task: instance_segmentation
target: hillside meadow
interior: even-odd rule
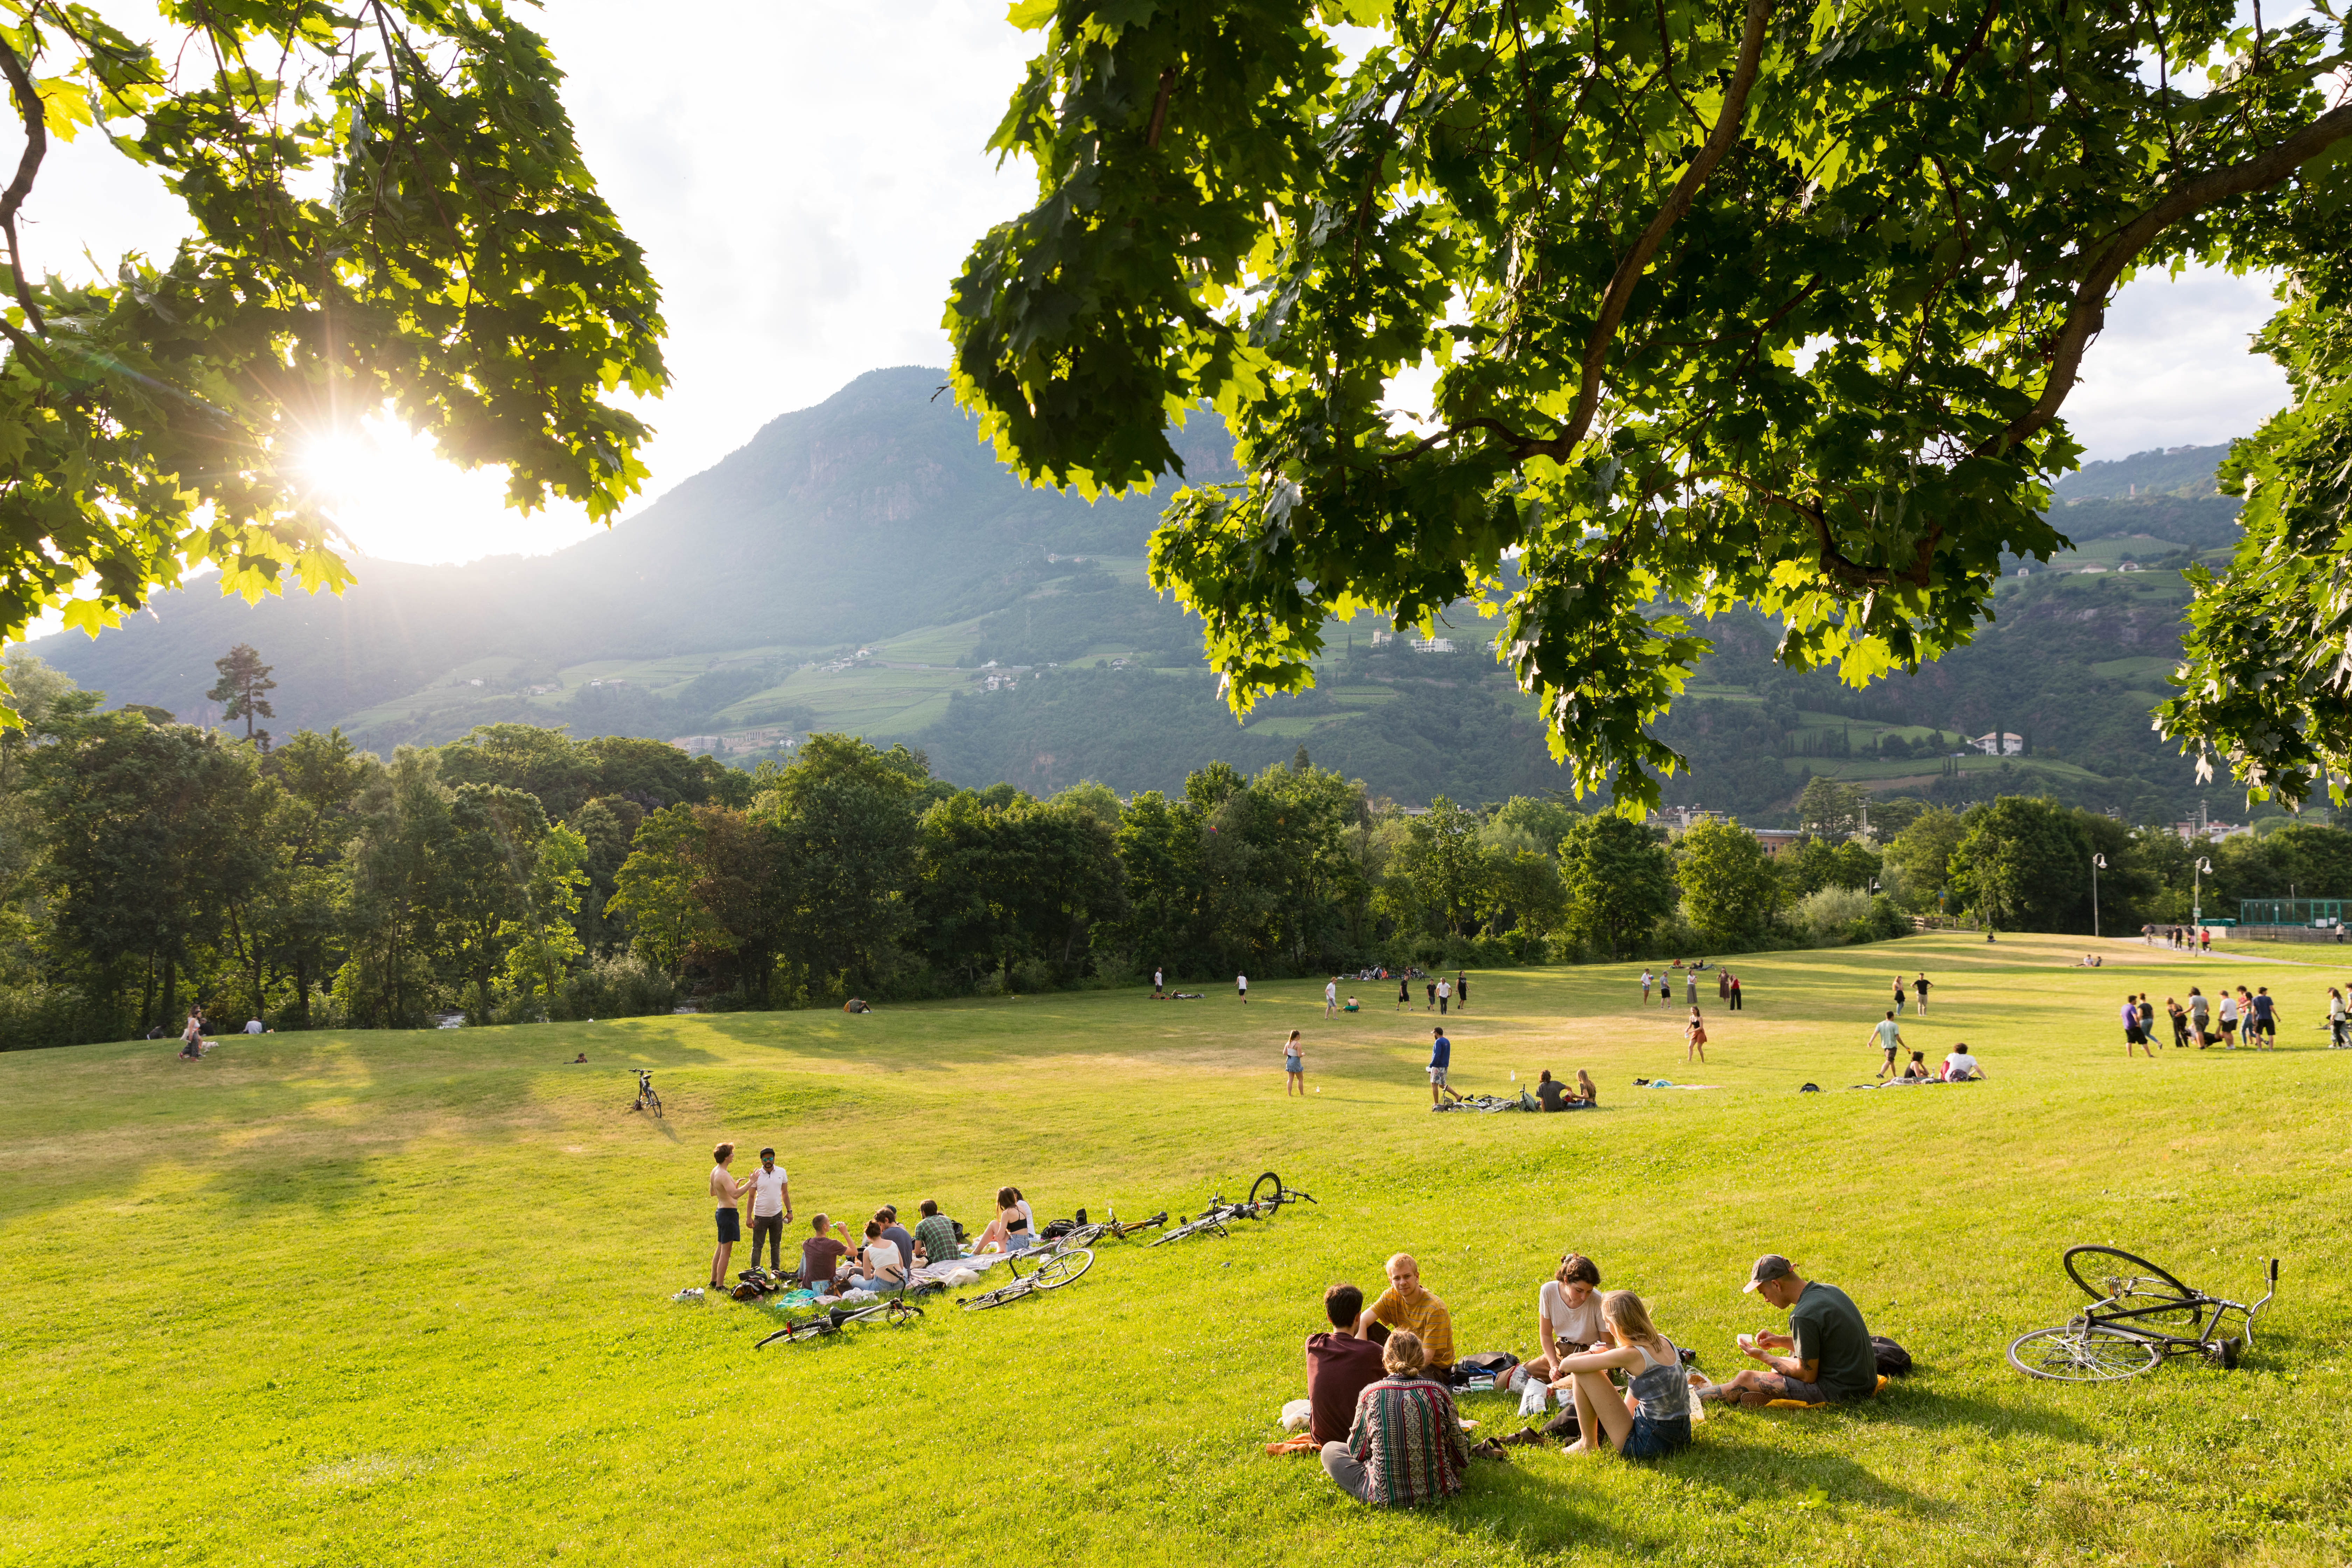
[[[1595,1115],[1431,1115],[1422,1067],[1433,1019],[1376,982],[1349,984],[1367,1011],[1327,1023],[1315,983],[1189,984],[1200,1002],[1095,992],[829,1013],[751,1014],[458,1031],[231,1037],[199,1065],[157,1042],[0,1054],[0,1343],[10,1374],[0,1433],[0,1564],[810,1563],[824,1562],[1221,1563],[2315,1563],[2345,1561],[2352,1488],[2352,1267],[2343,1256],[2352,1054],[2322,1049],[2325,985],[2352,973],[2352,955],[2189,958],[2109,941],[2102,970],[2072,969],[2083,939],[1947,936],[1737,961],[1749,1005],[1725,1015],[1706,987],[1710,1061],[1685,1068],[1680,1007],[1641,1009],[1635,964],[1474,974],[1470,1013],[1449,1019],[1456,1085],[1475,1091],[1585,1068],[1605,1099]],[[1414,1251],[1466,1350],[1533,1351],[1535,1291],[1568,1247],[1648,1300],[1661,1329],[1727,1376],[1736,1332],[1781,1322],[1738,1286],[1767,1249],[1846,1289],[1919,1367],[1874,1403],[1839,1411],[1715,1413],[1688,1452],[1653,1466],[1517,1447],[1443,1507],[1381,1514],[1344,1500],[1310,1458],[1266,1457],[1328,1282],[1376,1283],[1389,1252]],[[1040,1214],[1192,1212],[1270,1167],[1321,1200],[1216,1241],[1106,1247],[1069,1289],[981,1315],[934,1299],[922,1324],[753,1352],[772,1315],[732,1301],[677,1304],[712,1248],[705,1175],[717,1140],[779,1147],[801,1219],[934,1197],[977,1229],[996,1185],[1019,1184]],[[2123,1245],[2222,1295],[2256,1296],[2262,1258],[2284,1259],[2279,1295],[2239,1371],[2178,1361],[2123,1385],[2033,1383],[2006,1366],[2007,1342],[2075,1308],[2058,1255],[2076,1240]],[[2170,995],[2227,981],[2267,985],[2284,1001],[2285,1049],[2125,1059],[2114,1012],[2127,989]],[[1903,1027],[1934,1059],[1965,1037],[1994,1076],[1980,1085],[1856,1093],[1876,1067],[1864,1037],[1895,972],[1935,978],[1931,1014]],[[1309,1097],[1285,1100],[1278,1041],[1304,1028]],[[651,1068],[669,1113],[657,1122],[626,1110],[637,1065]],[[1503,1398],[1463,1399],[1490,1434],[1519,1426]],[[1717,1087],[1637,1090],[1637,1075]]]

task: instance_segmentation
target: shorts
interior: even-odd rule
[[[720,1244],[730,1244],[740,1240],[741,1235],[740,1212],[735,1207],[719,1207],[716,1211],[717,1237]]]
[[[1431,1067],[1428,1071],[1431,1085],[1434,1088],[1447,1088],[1447,1068],[1443,1067]]]
[[[1835,1403],[1835,1397],[1830,1394],[1816,1383],[1805,1383],[1780,1373],[1766,1373],[1763,1380],[1773,1397],[1790,1399],[1807,1404]]]
[[[1302,1058],[1297,1056],[1286,1056],[1285,1059],[1285,1069],[1287,1074],[1299,1074],[1303,1071]]]
[[[2275,1031],[2274,1019],[2258,1018],[2252,1027],[2263,1035],[2274,1037]]]
[[[1621,1457],[1627,1459],[1644,1460],[1662,1458],[1689,1446],[1692,1440],[1691,1422],[1687,1415],[1655,1422],[1648,1415],[1636,1413],[1631,1429],[1618,1449]]]
[[[1899,1047],[1888,1046],[1884,1047],[1884,1053],[1885,1060],[1890,1063],[1895,1062]]]

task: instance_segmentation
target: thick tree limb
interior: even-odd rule
[[[1740,49],[1715,129],[1613,274],[1582,362],[1580,393],[1565,431],[1544,447],[1549,455],[1563,461],[1588,432],[1600,401],[1601,378],[1610,347],[1643,273],[1671,227],[1687,212],[1702,184],[1738,140],[1743,127],[1745,107],[1759,68],[1766,26],[1775,7],[1773,0],[1748,0]]]
[[[2105,303],[2120,275],[2163,229],[2208,207],[2283,182],[2303,165],[2352,132],[2352,102],[2324,115],[2254,158],[2189,179],[2121,230],[2100,249],[2076,286],[2074,300],[2056,339],[2050,372],[2036,406],[1975,447],[1977,455],[1999,454],[2031,437],[2053,422],[2072,389],[2084,351],[2104,324]]]
[[[5,40],[0,40],[0,74],[5,75],[24,126],[27,142],[14,176],[0,195],[0,235],[5,235],[15,296],[35,331],[45,331],[45,323],[28,286],[18,233],[17,214],[33,185],[47,150],[45,110],[24,61]]]

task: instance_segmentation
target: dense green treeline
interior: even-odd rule
[[[1119,983],[1159,967],[1186,983],[1361,970],[1674,956],[1874,939],[1907,930],[1911,914],[1970,912],[2000,926],[2088,931],[2091,857],[2105,855],[2098,918],[2109,931],[2185,919],[2199,881],[2209,914],[2247,897],[2352,894],[2352,832],[2305,825],[2205,846],[2033,797],[1951,808],[1813,778],[1794,808],[1810,837],[1776,859],[1736,820],[1698,820],[1678,834],[1524,793],[1490,806],[1395,806],[1299,747],[1250,773],[1221,761],[1128,798],[1084,779],[1042,797],[1003,783],[971,791],[939,778],[921,751],[817,733],[788,763],[739,772],[659,742],[504,723],[381,761],[336,732],[299,731],[278,745],[171,722],[149,709],[115,710],[21,654],[8,667],[26,727],[0,734],[0,1045],[58,1044],[177,1028],[199,1006],[215,1026],[414,1027],[456,1013],[474,1021],[623,1016],[677,1006],[758,1008]]]

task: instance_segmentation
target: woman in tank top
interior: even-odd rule
[[[1602,1317],[1613,1343],[1611,1349],[1557,1359],[1551,1385],[1556,1393],[1571,1394],[1583,1436],[1567,1449],[1572,1453],[1597,1453],[1602,1435],[1627,1459],[1660,1458],[1691,1443],[1690,1384],[1675,1347],[1655,1330],[1641,1300],[1632,1291],[1615,1290],[1601,1297]],[[1611,1369],[1623,1369],[1629,1376],[1627,1393],[1622,1398],[1607,1378]]]

